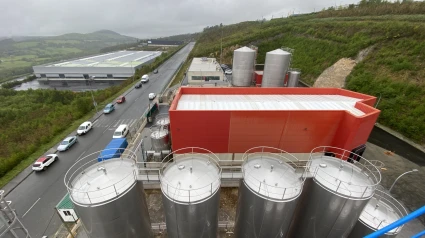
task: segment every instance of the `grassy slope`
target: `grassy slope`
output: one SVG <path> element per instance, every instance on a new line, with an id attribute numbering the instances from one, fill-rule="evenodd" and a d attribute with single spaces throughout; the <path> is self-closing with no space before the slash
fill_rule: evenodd
<path id="1" fill-rule="evenodd" d="M 31 66 L 44 63 L 84 56 L 97 53 L 103 48 L 125 43 L 136 42 L 135 38 L 125 36 L 109 31 L 99 31 L 94 33 L 84 34 L 73 33 L 52 37 L 45 37 L 20 41 L 15 41 L 8 39 L 0 41 L 0 82 L 6 81 L 14 77 L 24 74 L 33 72 Z"/>
<path id="2" fill-rule="evenodd" d="M 264 63 L 266 52 L 282 47 L 289 47 L 295 49 L 292 67 L 302 69 L 302 80 L 310 84 L 327 68 L 343 57 L 355 57 L 359 51 L 372 45 L 376 49 L 361 63 L 356 66 L 348 79 L 347 89 L 383 97 L 377 107 L 382 110 L 379 122 L 399 132 L 421 144 L 425 144 L 425 97 L 425 27 L 423 15 L 369 16 L 331 17 L 327 18 L 326 14 L 316 14 L 284 19 L 276 19 L 265 22 L 246 22 L 204 31 L 192 52 L 191 56 L 207 56 L 220 57 L 220 37 L 223 30 L 223 58 L 225 63 L 231 63 L 232 51 L 240 46 L 253 44 L 259 47 L 257 63 Z"/>

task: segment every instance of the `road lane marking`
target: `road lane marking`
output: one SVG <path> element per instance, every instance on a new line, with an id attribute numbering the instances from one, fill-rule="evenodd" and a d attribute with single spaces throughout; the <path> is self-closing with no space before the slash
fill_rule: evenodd
<path id="1" fill-rule="evenodd" d="M 129 125 L 130 129 L 133 125 L 137 120 L 138 119 L 133 119 L 135 120 L 132 120 L 131 124 Z"/>
<path id="2" fill-rule="evenodd" d="M 39 197 L 32 206 L 23 214 L 22 218 L 33 208 L 40 199 Z"/>
<path id="3" fill-rule="evenodd" d="M 81 158 L 86 151 L 84 151 L 84 153 L 83 151 L 81 155 L 80 153 L 80 156 L 76 159 L 79 160 Z"/>

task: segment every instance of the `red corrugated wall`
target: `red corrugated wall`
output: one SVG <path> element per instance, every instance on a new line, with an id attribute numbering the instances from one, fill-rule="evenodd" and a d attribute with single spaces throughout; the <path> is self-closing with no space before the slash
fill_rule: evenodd
<path id="1" fill-rule="evenodd" d="M 202 147 L 217 153 L 243 153 L 254 146 L 269 146 L 279 148 L 292 153 L 308 153 L 316 146 L 333 146 L 351 150 L 357 146 L 366 142 L 379 114 L 379 110 L 370 107 L 375 103 L 375 98 L 370 96 L 340 89 L 330 89 L 274 88 L 181 88 L 170 108 L 170 115 L 173 150 L 188 147 Z M 359 117 L 345 111 L 212 111 L 191 111 L 175 110 L 178 102 L 182 94 L 337 94 L 364 99 L 356 104 L 357 108 L 366 114 Z"/>

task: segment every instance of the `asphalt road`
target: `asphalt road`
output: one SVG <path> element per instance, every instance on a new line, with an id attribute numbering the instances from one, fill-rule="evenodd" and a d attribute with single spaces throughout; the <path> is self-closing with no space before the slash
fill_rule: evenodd
<path id="1" fill-rule="evenodd" d="M 109 142 L 115 129 L 121 124 L 131 124 L 136 122 L 140 118 L 147 107 L 149 102 L 148 93 L 159 93 L 169 82 L 171 78 L 181 64 L 186 58 L 195 44 L 192 42 L 159 67 L 159 73 L 151 75 L 148 83 L 144 84 L 142 88 L 128 90 L 130 91 L 126 96 L 126 102 L 122 104 L 117 104 L 115 111 L 110 114 L 99 117 L 94 123 L 94 127 L 88 134 L 78 137 L 78 142 L 71 148 L 67 151 L 58 153 L 60 160 L 52 164 L 46 171 L 37 173 L 32 173 L 5 198 L 12 201 L 12 207 L 16 209 L 17 214 L 28 230 L 33 238 L 39 238 L 45 235 L 53 235 L 61 224 L 61 222 L 54 208 L 67 192 L 63 181 L 65 173 L 72 164 L 77 160 L 91 153 L 102 150 Z"/>

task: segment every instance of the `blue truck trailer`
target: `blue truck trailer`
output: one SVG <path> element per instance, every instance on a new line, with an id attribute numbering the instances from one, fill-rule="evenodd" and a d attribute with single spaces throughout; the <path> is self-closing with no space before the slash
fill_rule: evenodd
<path id="1" fill-rule="evenodd" d="M 119 158 L 123 152 L 124 152 L 128 145 L 126 138 L 114 138 L 116 139 L 112 139 L 110 142 L 100 154 L 98 157 L 98 161 L 100 162 L 101 161 L 110 159 L 115 158 Z"/>

